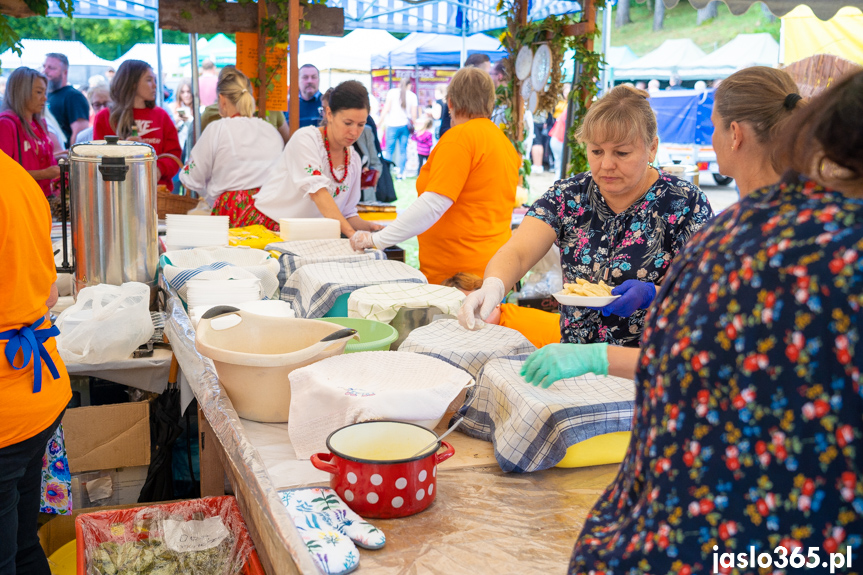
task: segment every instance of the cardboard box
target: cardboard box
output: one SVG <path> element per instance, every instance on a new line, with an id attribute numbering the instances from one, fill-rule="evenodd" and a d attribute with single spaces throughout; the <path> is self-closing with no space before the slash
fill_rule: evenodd
<path id="1" fill-rule="evenodd" d="M 62 421 L 70 472 L 75 473 L 99 470 L 145 466 L 150 464 L 150 441 L 149 402 L 139 402 L 77 408 L 67 410 Z"/>
<path id="2" fill-rule="evenodd" d="M 125 468 L 76 473 L 71 476 L 71 494 L 73 505 L 77 508 L 82 507 L 91 508 L 119 505 L 127 505 L 136 504 L 147 476 L 148 466 L 138 466 Z M 88 482 L 97 481 L 104 487 L 108 485 L 109 489 L 93 490 L 88 489 Z"/>

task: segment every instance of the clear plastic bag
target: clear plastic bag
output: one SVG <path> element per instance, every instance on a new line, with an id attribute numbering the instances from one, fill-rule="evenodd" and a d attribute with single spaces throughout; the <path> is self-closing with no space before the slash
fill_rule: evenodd
<path id="1" fill-rule="evenodd" d="M 90 575 L 117 575 L 125 573 L 147 573 L 151 575 L 231 575 L 242 572 L 253 574 L 263 572 L 241 514 L 234 498 L 229 495 L 132 509 L 99 512 L 80 515 L 76 520 L 76 534 L 78 550 L 79 573 Z"/>
<path id="2" fill-rule="evenodd" d="M 61 332 L 57 339 L 57 348 L 64 362 L 84 364 L 96 364 L 127 359 L 136 348 L 145 343 L 151 338 L 155 330 L 149 310 L 150 288 L 142 283 L 131 282 L 118 286 L 102 284 L 82 289 L 75 304 L 62 312 L 55 323 Z"/>

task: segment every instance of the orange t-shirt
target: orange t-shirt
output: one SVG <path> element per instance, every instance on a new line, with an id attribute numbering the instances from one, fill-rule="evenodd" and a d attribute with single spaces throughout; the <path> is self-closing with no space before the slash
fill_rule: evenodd
<path id="1" fill-rule="evenodd" d="M 0 332 L 29 326 L 49 311 L 46 304 L 52 286 L 57 278 L 50 235 L 51 229 L 50 209 L 43 192 L 33 178 L 16 162 L 0 150 L 0 171 L 3 175 L 3 189 L 0 195 L 0 243 L 4 272 L 0 277 Z M 0 448 L 21 442 L 46 429 L 61 413 L 71 398 L 69 377 L 52 338 L 43 343 L 60 374 L 60 379 L 54 380 L 47 366 L 42 361 L 42 384 L 40 393 L 33 393 L 34 381 L 34 359 L 25 369 L 15 370 L 8 363 L 4 354 L 7 340 L 0 341 Z M 36 329 L 50 328 L 50 324 L 45 322 Z M 20 352 L 15 364 L 22 365 Z"/>
<path id="2" fill-rule="evenodd" d="M 521 158 L 501 130 L 488 119 L 473 119 L 449 129 L 431 152 L 417 179 L 417 193 L 434 192 L 451 199 L 454 203 L 432 227 L 418 236 L 420 269 L 431 284 L 437 284 L 459 272 L 469 272 L 482 277 L 489 260 L 511 236 L 511 222 Z"/>
<path id="3" fill-rule="evenodd" d="M 502 304 L 500 325 L 516 330 L 526 337 L 532 344 L 538 348 L 554 343 L 560 343 L 561 339 L 560 320 L 560 315 L 542 310 L 510 304 Z"/>

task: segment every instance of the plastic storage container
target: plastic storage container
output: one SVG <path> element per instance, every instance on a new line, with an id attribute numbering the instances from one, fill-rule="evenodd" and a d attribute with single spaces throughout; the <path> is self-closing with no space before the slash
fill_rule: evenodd
<path id="1" fill-rule="evenodd" d="M 353 340 L 348 342 L 345 349 L 345 353 L 352 353 L 370 351 L 389 351 L 392 343 L 398 338 L 398 331 L 391 325 L 372 320 L 358 318 L 336 317 L 324 318 L 319 320 L 358 330 L 359 341 Z"/>

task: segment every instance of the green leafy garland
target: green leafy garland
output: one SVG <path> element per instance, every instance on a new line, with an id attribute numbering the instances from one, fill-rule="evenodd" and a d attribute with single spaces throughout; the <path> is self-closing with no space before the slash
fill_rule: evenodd
<path id="1" fill-rule="evenodd" d="M 505 106 L 505 123 L 501 127 L 518 152 L 524 157 L 525 153 L 523 142 L 527 133 L 517 134 L 512 112 L 515 106 L 515 94 L 522 86 L 515 73 L 515 60 L 521 47 L 544 43 L 548 44 L 552 55 L 552 64 L 548 89 L 539 96 L 536 112 L 553 112 L 557 103 L 563 96 L 562 71 L 565 51 L 575 49 L 575 64 L 581 66 L 582 74 L 574 84 L 570 96 L 570 105 L 574 105 L 572 128 L 566 138 L 571 158 L 568 173 L 573 174 L 587 169 L 585 148 L 575 138 L 576 127 L 581 124 L 590 101 L 594 99 L 599 89 L 593 79 L 599 75 L 600 67 L 603 63 L 602 54 L 585 50 L 587 41 L 599 36 L 599 30 L 583 35 L 567 36 L 564 27 L 577 22 L 571 15 L 550 16 L 540 22 L 529 22 L 524 26 L 519 25 L 516 18 L 517 0 L 500 0 L 497 9 L 506 17 L 507 29 L 499 38 L 508 54 L 507 65 L 508 81 L 497 89 L 497 106 Z M 526 177 L 532 172 L 530 159 L 525 159 L 519 175 L 527 188 Z M 594 5 L 599 9 L 605 7 L 605 0 L 595 0 Z"/>
<path id="2" fill-rule="evenodd" d="M 585 145 L 579 142 L 576 136 L 577 129 L 582 123 L 590 105 L 598 93 L 599 87 L 596 80 L 600 75 L 601 67 L 605 64 L 602 54 L 594 51 L 587 51 L 586 46 L 588 40 L 598 38 L 601 32 L 598 25 L 594 32 L 572 38 L 572 46 L 575 50 L 574 61 L 574 72 L 580 69 L 581 73 L 574 81 L 569 97 L 569 106 L 573 106 L 571 127 L 566 136 L 566 144 L 569 148 L 569 162 L 566 172 L 569 176 L 589 170 Z M 597 11 L 605 6 L 605 0 L 594 0 Z"/>
<path id="3" fill-rule="evenodd" d="M 0 14 L 0 52 L 4 51 L 6 47 L 11 48 L 18 56 L 22 55 L 23 47 L 21 44 L 21 39 L 17 32 L 11 27 L 7 16 Z M 46 16 L 48 11 L 48 0 L 23 0 L 27 7 L 37 15 Z M 61 11 L 67 16 L 71 18 L 74 10 L 74 4 L 73 0 L 58 0 L 57 3 Z"/>

